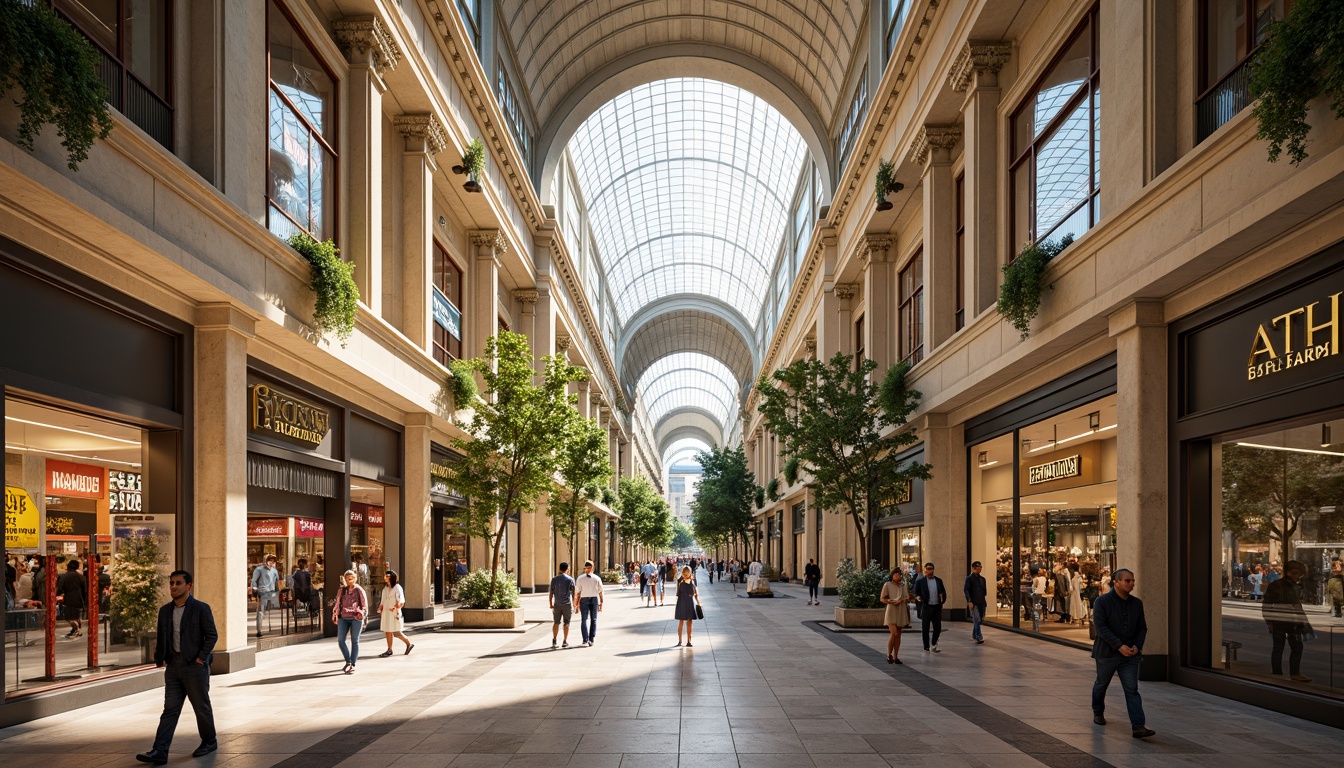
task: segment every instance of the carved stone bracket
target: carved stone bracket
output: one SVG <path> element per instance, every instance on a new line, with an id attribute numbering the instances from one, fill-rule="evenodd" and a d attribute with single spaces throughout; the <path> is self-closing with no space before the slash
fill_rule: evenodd
<path id="1" fill-rule="evenodd" d="M 401 52 L 395 40 L 381 20 L 375 17 L 345 19 L 333 22 L 333 30 L 336 41 L 352 54 L 370 53 L 373 65 L 380 76 L 384 70 L 394 70 L 401 59 Z"/>
<path id="2" fill-rule="evenodd" d="M 492 255 L 497 256 L 507 253 L 508 247 L 507 241 L 499 230 L 476 230 L 469 233 L 471 243 L 479 249 L 486 248 L 492 248 Z"/>
<path id="3" fill-rule="evenodd" d="M 571 336 L 563 334 L 556 335 L 555 341 L 557 350 L 564 352 L 570 348 L 573 340 Z"/>
<path id="4" fill-rule="evenodd" d="M 539 299 L 539 292 L 536 290 L 521 290 L 514 292 L 513 296 L 515 300 L 523 304 L 530 305 L 536 304 Z"/>
<path id="5" fill-rule="evenodd" d="M 911 162 L 921 167 L 927 163 L 932 150 L 937 149 L 951 150 L 960 140 L 962 135 L 962 128 L 957 125 L 925 125 L 913 141 L 910 149 L 909 158 Z"/>
<path id="6" fill-rule="evenodd" d="M 834 289 L 835 295 L 842 300 L 851 300 L 857 293 L 857 286 L 854 284 L 835 284 Z"/>
<path id="7" fill-rule="evenodd" d="M 408 114 L 394 117 L 394 126 L 401 134 L 409 139 L 416 139 L 425 141 L 425 147 L 431 155 L 443 151 L 448 145 L 448 138 L 443 126 L 436 116 L 432 114 Z"/>
<path id="8" fill-rule="evenodd" d="M 963 92 L 967 90 L 973 77 L 979 73 L 995 78 L 1010 56 L 1012 49 L 1010 44 L 995 42 L 968 42 L 953 62 L 948 78 L 949 85 L 954 91 Z"/>
<path id="9" fill-rule="evenodd" d="M 889 260 L 890 249 L 893 243 L 893 238 L 886 235 L 865 235 L 859 239 L 856 248 L 856 257 L 860 260 L 867 263 L 876 262 L 884 262 Z"/>
<path id="10" fill-rule="evenodd" d="M 804 346 L 806 353 L 810 356 L 815 356 L 818 349 L 818 341 L 814 338 L 810 337 L 804 340 Z"/>

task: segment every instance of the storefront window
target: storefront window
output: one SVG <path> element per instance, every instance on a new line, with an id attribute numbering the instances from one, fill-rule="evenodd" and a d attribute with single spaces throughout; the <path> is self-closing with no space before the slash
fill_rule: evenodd
<path id="1" fill-rule="evenodd" d="M 1086 643 L 1090 641 L 1089 626 L 1091 600 L 1109 587 L 1110 575 L 1116 567 L 1116 399 L 1113 395 L 974 446 L 970 448 L 972 560 L 994 564 L 995 598 L 988 607 L 986 619 Z"/>
<path id="2" fill-rule="evenodd" d="M 371 605 L 379 604 L 384 583 L 383 577 L 388 567 L 386 548 L 386 518 L 387 488 L 382 484 L 356 477 L 351 483 L 350 524 L 350 562 L 357 575 L 357 582 L 366 590 Z"/>
<path id="3" fill-rule="evenodd" d="M 1259 432 L 1215 442 L 1212 457 L 1212 510 L 1214 589 L 1210 658 L 1215 669 L 1236 676 L 1344 698 L 1344 620 L 1344 575 L 1341 571 L 1341 557 L 1344 553 L 1344 418 L 1337 417 L 1290 428 Z"/>

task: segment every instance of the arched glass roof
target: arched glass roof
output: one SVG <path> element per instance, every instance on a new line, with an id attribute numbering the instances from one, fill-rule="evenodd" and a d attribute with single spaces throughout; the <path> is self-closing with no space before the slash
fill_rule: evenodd
<path id="1" fill-rule="evenodd" d="M 737 397 L 738 385 L 734 375 L 723 362 L 702 353 L 684 352 L 663 357 L 650 366 L 640 379 L 636 388 L 652 422 L 657 426 L 667 414 L 675 410 L 688 407 L 698 408 L 710 414 L 721 428 L 737 418 L 738 404 Z"/>
<path id="2" fill-rule="evenodd" d="M 682 438 L 674 441 L 663 451 L 663 462 L 665 466 L 670 466 L 675 463 L 696 463 L 693 458 L 698 451 L 707 451 L 711 448 L 706 442 L 698 438 Z"/>
<path id="3" fill-rule="evenodd" d="M 622 324 L 649 303 L 674 294 L 710 295 L 740 309 L 745 317 L 756 317 L 769 291 L 769 274 L 788 224 L 788 207 L 807 150 L 800 134 L 778 111 L 748 91 L 718 81 L 686 78 L 657 81 L 631 89 L 606 104 L 585 121 L 567 147 L 578 173 L 596 243 L 607 269 L 609 286 Z"/>

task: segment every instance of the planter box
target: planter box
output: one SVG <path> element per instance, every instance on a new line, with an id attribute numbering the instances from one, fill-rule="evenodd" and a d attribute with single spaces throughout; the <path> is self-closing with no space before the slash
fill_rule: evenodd
<path id="1" fill-rule="evenodd" d="M 835 622 L 841 626 L 848 628 L 880 628 L 884 627 L 885 608 L 865 609 L 850 609 L 835 607 Z"/>
<path id="2" fill-rule="evenodd" d="M 508 609 L 476 609 L 458 608 L 453 611 L 452 621 L 454 629 L 511 629 L 521 626 L 524 622 L 523 607 Z"/>

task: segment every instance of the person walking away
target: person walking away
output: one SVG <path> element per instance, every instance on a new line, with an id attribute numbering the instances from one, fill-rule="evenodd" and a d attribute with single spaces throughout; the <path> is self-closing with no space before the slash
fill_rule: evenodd
<path id="1" fill-rule="evenodd" d="M 368 598 L 363 588 L 357 584 L 357 573 L 352 569 L 348 569 L 341 577 L 342 585 L 338 590 L 333 608 L 332 620 L 337 623 L 338 633 L 338 644 L 345 662 L 343 672 L 348 675 L 354 672 L 358 660 L 359 638 L 368 608 Z M 350 639 L 347 646 L 347 634 Z"/>
<path id="2" fill-rule="evenodd" d="M 899 653 L 903 628 L 907 628 L 911 625 L 908 608 L 910 596 L 902 568 L 898 566 L 891 570 L 888 582 L 883 585 L 879 600 L 885 605 L 884 624 L 889 628 L 889 636 L 887 646 L 887 663 L 892 664 L 904 664 L 899 658 Z"/>
<path id="3" fill-rule="evenodd" d="M 264 561 L 255 568 L 250 581 L 250 593 L 257 599 L 256 626 L 256 638 L 262 638 L 262 624 L 267 610 L 276 598 L 279 579 L 279 574 L 276 568 L 277 557 L 273 554 L 268 554 Z"/>
<path id="4" fill-rule="evenodd" d="M 311 575 L 307 568 L 308 562 L 306 558 L 300 558 L 297 562 L 297 569 L 292 576 L 292 592 L 295 605 L 303 605 L 310 615 L 313 609 L 312 604 L 313 597 Z"/>
<path id="5" fill-rule="evenodd" d="M 966 578 L 964 584 L 964 595 L 972 622 L 972 639 L 978 644 L 983 644 L 983 639 L 981 625 L 987 609 L 987 583 L 982 575 L 982 565 L 981 561 L 974 561 L 971 567 L 971 572 Z"/>
<path id="6" fill-rule="evenodd" d="M 691 568 L 683 567 L 676 588 L 676 602 L 674 612 L 674 617 L 678 622 L 678 638 L 677 647 L 682 646 L 682 631 L 684 626 L 686 635 L 685 646 L 692 647 L 691 639 L 693 623 L 697 618 L 697 608 L 700 604 L 698 593 Z"/>
<path id="7" fill-rule="evenodd" d="M 1117 569 L 1114 574 L 1111 591 L 1098 597 L 1093 605 L 1092 618 L 1096 631 L 1092 655 L 1096 662 L 1096 677 L 1092 691 L 1093 722 L 1104 726 L 1105 694 L 1113 676 L 1119 675 L 1134 738 L 1145 738 L 1155 735 L 1154 731 L 1147 728 L 1138 685 L 1141 652 L 1146 638 L 1147 628 L 1142 602 L 1131 594 L 1135 584 L 1134 573 L 1128 569 Z"/>
<path id="8" fill-rule="evenodd" d="M 703 566 L 707 573 L 708 580 L 711 585 L 714 583 L 715 574 L 714 569 L 714 562 L 706 560 L 703 562 Z"/>
<path id="9" fill-rule="evenodd" d="M 1070 616 L 1081 621 L 1085 618 L 1087 608 L 1083 600 L 1082 594 L 1084 583 L 1079 564 L 1075 562 L 1070 562 L 1065 574 L 1069 581 L 1070 591 L 1068 603 Z"/>
<path id="10" fill-rule="evenodd" d="M 604 602 L 601 579 L 593 573 L 593 561 L 586 560 L 583 566 L 583 573 L 576 581 L 575 587 L 580 610 L 582 639 L 586 646 L 594 645 L 597 625 L 597 615 L 602 610 Z"/>
<path id="11" fill-rule="evenodd" d="M 1332 571 L 1326 586 L 1326 591 L 1328 606 L 1331 610 L 1335 618 L 1340 618 L 1344 610 L 1344 564 L 1339 559 L 1335 559 L 1332 564 Z M 20 587 L 22 587 L 22 577 L 20 577 Z"/>
<path id="12" fill-rule="evenodd" d="M 1306 573 L 1305 563 L 1291 559 L 1284 567 L 1284 575 L 1270 584 L 1264 594 L 1262 612 L 1272 638 L 1271 660 L 1272 674 L 1283 675 L 1282 658 L 1285 645 L 1290 649 L 1289 660 L 1289 673 L 1293 681 L 1307 683 L 1312 679 L 1301 674 L 1301 664 L 1304 640 L 1309 638 L 1313 631 L 1302 605 L 1299 585 Z"/>
<path id="13" fill-rule="evenodd" d="M 557 639 L 562 622 L 564 632 L 563 647 L 568 648 L 568 636 L 573 612 L 576 606 L 575 585 L 574 579 L 568 575 L 569 562 L 560 562 L 557 575 L 550 581 L 548 593 L 548 604 L 553 614 L 552 649 L 557 648 Z M 641 572 L 641 590 L 644 585 L 643 576 Z"/>
<path id="14" fill-rule="evenodd" d="M 61 608 L 63 616 L 70 624 L 71 630 L 65 637 L 70 639 L 82 636 L 82 612 L 86 606 L 87 584 L 83 576 L 79 571 L 79 560 L 73 559 L 66 562 L 66 572 L 57 578 L 56 593 L 61 600 Z"/>
<path id="15" fill-rule="evenodd" d="M 1070 610 L 1070 597 L 1072 593 L 1071 582 L 1066 569 L 1060 564 L 1056 564 L 1053 573 L 1053 578 L 1055 610 L 1061 617 L 1057 620 L 1061 623 L 1071 623 L 1072 617 Z"/>
<path id="16" fill-rule="evenodd" d="M 922 624 L 921 628 L 924 651 L 940 652 L 938 644 L 942 629 L 942 609 L 947 599 L 945 587 L 941 579 L 934 574 L 935 568 L 933 563 L 929 562 L 924 564 L 924 574 L 915 582 L 913 590 L 915 600 L 919 605 L 919 611 Z"/>
<path id="17" fill-rule="evenodd" d="M 721 584 L 725 568 L 725 564 L 723 560 L 719 559 L 715 565 L 715 569 L 717 570 L 718 579 Z"/>
<path id="18" fill-rule="evenodd" d="M 409 655 L 415 646 L 404 633 L 404 621 L 402 611 L 405 601 L 405 590 L 399 583 L 399 577 L 394 570 L 389 569 L 384 573 L 385 587 L 381 592 L 380 607 L 380 625 L 385 635 L 387 648 L 379 657 L 389 657 L 393 655 L 393 642 L 394 636 L 402 641 L 405 647 L 404 655 Z"/>
<path id="19" fill-rule="evenodd" d="M 656 585 L 658 580 L 657 575 L 657 568 L 652 560 L 648 560 L 641 570 L 644 583 L 648 590 L 646 596 L 646 607 L 657 606 Z"/>
<path id="20" fill-rule="evenodd" d="M 154 658 L 156 666 L 164 669 L 165 690 L 163 710 L 151 751 L 136 755 L 138 761 L 158 765 L 166 764 L 171 744 L 184 702 L 189 699 L 195 714 L 201 743 L 193 753 L 193 757 L 202 757 L 217 750 L 217 736 L 209 694 L 210 669 L 213 648 L 219 638 L 210 606 L 192 597 L 193 576 L 185 570 L 176 570 L 169 575 L 170 602 L 160 608 L 157 623 L 157 641 Z"/>
<path id="21" fill-rule="evenodd" d="M 816 563 L 815 559 L 810 559 L 804 569 L 804 581 L 808 589 L 809 599 L 807 605 L 820 605 L 819 596 L 819 586 L 821 578 L 821 572 L 819 567 Z"/>

